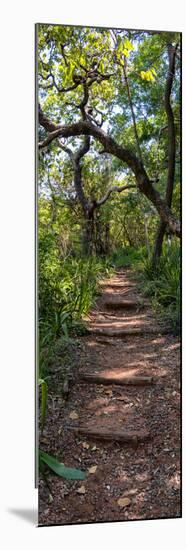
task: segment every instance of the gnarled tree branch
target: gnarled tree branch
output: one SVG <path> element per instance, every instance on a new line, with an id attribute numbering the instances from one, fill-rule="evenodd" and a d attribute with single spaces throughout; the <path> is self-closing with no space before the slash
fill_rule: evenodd
<path id="1" fill-rule="evenodd" d="M 96 206 L 98 207 L 105 203 L 108 199 L 111 193 L 116 192 L 120 193 L 125 190 L 136 189 L 136 185 L 125 185 L 121 186 L 114 186 L 109 188 L 106 193 L 101 199 L 96 201 Z"/>
<path id="2" fill-rule="evenodd" d="M 100 128 L 88 121 L 83 120 L 73 124 L 65 126 L 56 125 L 52 123 L 44 116 L 39 112 L 39 121 L 41 125 L 48 129 L 50 133 L 46 139 L 39 143 L 39 148 L 41 149 L 47 146 L 55 139 L 60 137 L 69 137 L 81 135 L 91 135 L 103 145 L 104 151 L 115 156 L 127 164 L 134 174 L 135 175 L 138 189 L 153 203 L 161 218 L 164 222 L 168 224 L 170 231 L 174 233 L 178 236 L 180 236 L 180 224 L 179 222 L 172 213 L 166 202 L 159 193 L 153 186 L 148 176 L 142 163 L 133 152 L 117 143 L 112 137 L 108 135 Z"/>

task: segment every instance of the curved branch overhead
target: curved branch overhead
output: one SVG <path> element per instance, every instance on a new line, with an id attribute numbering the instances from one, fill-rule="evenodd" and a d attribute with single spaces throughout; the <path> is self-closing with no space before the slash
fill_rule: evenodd
<path id="1" fill-rule="evenodd" d="M 138 189 L 153 203 L 162 220 L 169 226 L 171 232 L 177 234 L 175 235 L 180 236 L 180 223 L 172 213 L 166 202 L 152 184 L 148 176 L 142 163 L 133 152 L 117 143 L 112 137 L 107 134 L 100 128 L 86 120 L 81 121 L 68 125 L 57 125 L 50 120 L 43 114 L 41 108 L 39 110 L 39 123 L 49 132 L 47 137 L 43 141 L 39 143 L 39 148 L 42 149 L 46 147 L 56 139 L 60 137 L 68 138 L 68 137 L 84 135 L 88 136 L 92 136 L 102 144 L 105 152 L 113 155 L 125 163 L 131 169 L 135 176 Z"/>
<path id="2" fill-rule="evenodd" d="M 89 150 L 90 146 L 90 136 L 85 135 L 83 144 L 75 153 L 68 147 L 62 143 L 58 139 L 58 144 L 61 149 L 68 154 L 73 166 L 74 174 L 74 184 L 77 196 L 84 212 L 88 217 L 92 215 L 95 209 L 103 205 L 114 191 L 120 193 L 126 190 L 136 189 L 136 185 L 111 186 L 100 200 L 88 201 L 83 189 L 82 180 L 82 169 L 80 161 L 86 154 Z"/>
<path id="3" fill-rule="evenodd" d="M 108 189 L 106 193 L 101 199 L 96 201 L 96 203 L 97 207 L 98 207 L 104 204 L 112 193 L 115 192 L 121 193 L 122 192 L 126 190 L 129 190 L 136 189 L 136 186 L 134 185 L 124 185 L 122 186 L 113 186 Z"/>

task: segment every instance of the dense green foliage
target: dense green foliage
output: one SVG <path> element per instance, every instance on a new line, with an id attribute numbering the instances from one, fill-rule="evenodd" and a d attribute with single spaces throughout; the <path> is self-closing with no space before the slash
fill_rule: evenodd
<path id="1" fill-rule="evenodd" d="M 171 246 L 164 246 L 163 253 L 156 269 L 153 269 L 151 263 L 148 259 L 144 261 L 143 270 L 143 274 L 145 281 L 145 293 L 151 297 L 152 303 L 158 315 L 162 317 L 172 328 L 174 333 L 180 333 L 181 313 L 181 304 L 180 300 L 181 288 L 181 269 L 180 248 L 177 242 L 173 242 Z"/>
<path id="2" fill-rule="evenodd" d="M 92 303 L 95 296 L 99 278 L 103 272 L 108 272 L 107 260 L 92 256 L 87 258 L 81 257 L 80 244 L 75 236 L 75 229 L 78 230 L 77 224 L 67 227 L 66 217 L 61 221 L 61 212 L 58 220 L 52 224 L 50 217 L 50 202 L 40 200 L 39 205 L 39 317 L 40 353 L 40 375 L 46 374 L 47 368 L 46 362 L 50 361 L 50 351 L 53 355 L 53 348 L 57 339 L 63 334 L 67 341 L 74 329 L 77 334 L 79 330 L 83 330 L 83 326 L 80 322 L 81 316 L 87 313 Z"/>

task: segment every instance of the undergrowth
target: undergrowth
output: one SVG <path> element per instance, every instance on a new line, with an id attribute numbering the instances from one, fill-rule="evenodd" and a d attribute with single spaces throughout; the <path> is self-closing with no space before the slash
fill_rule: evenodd
<path id="1" fill-rule="evenodd" d="M 131 268 L 141 283 L 141 289 L 144 294 L 150 298 L 154 310 L 158 318 L 170 325 L 175 335 L 179 334 L 181 321 L 181 306 L 180 302 L 181 286 L 180 282 L 181 278 L 180 247 L 177 239 L 173 239 L 169 246 L 165 241 L 163 248 L 163 252 L 156 267 L 152 264 L 152 253 L 149 257 L 146 247 L 142 247 L 137 249 L 127 247 L 118 249 L 113 255 L 111 261 L 116 268 L 127 267 Z"/>
<path id="2" fill-rule="evenodd" d="M 169 246 L 164 246 L 162 255 L 158 263 L 157 267 L 153 267 L 152 262 L 148 259 L 143 260 L 144 291 L 146 295 L 151 297 L 153 306 L 158 315 L 171 326 L 175 334 L 179 334 L 181 321 L 181 274 L 180 251 L 180 247 L 176 241 Z"/>
<path id="3" fill-rule="evenodd" d="M 108 261 L 98 259 L 94 257 L 86 258 L 74 258 L 68 257 L 60 261 L 58 257 L 53 258 L 53 264 L 50 257 L 50 266 L 47 265 L 47 254 L 42 257 L 43 261 L 42 265 L 40 257 L 39 308 L 39 352 L 38 363 L 39 367 L 38 371 L 40 420 L 41 430 L 43 428 L 47 412 L 49 392 L 57 391 L 63 393 L 64 384 L 66 379 L 70 378 L 76 363 L 76 353 L 77 349 L 80 344 L 78 338 L 86 332 L 86 327 L 83 321 L 82 316 L 88 312 L 97 294 L 99 278 L 108 274 L 111 270 Z M 57 389 L 56 386 L 56 372 L 57 374 Z"/>
<path id="4" fill-rule="evenodd" d="M 94 301 L 97 292 L 99 279 L 102 276 L 108 274 L 110 269 L 108 261 L 94 257 L 86 258 L 74 258 L 68 257 L 62 261 L 57 258 L 55 258 L 52 264 L 50 255 L 50 270 L 46 264 L 46 255 L 45 257 L 45 264 L 40 267 L 40 277 L 39 288 L 40 292 L 39 301 L 39 369 L 40 377 L 46 376 L 49 367 L 55 357 L 60 341 L 61 355 L 68 354 L 68 347 L 71 347 L 74 337 L 78 336 L 86 332 L 85 324 L 83 323 L 82 316 L 88 312 Z"/>
<path id="5" fill-rule="evenodd" d="M 118 249 L 111 257 L 103 260 L 95 257 L 85 258 L 74 258 L 68 257 L 61 262 L 55 259 L 52 265 L 50 257 L 50 270 L 47 269 L 46 262 L 40 269 L 39 346 L 39 378 L 49 384 L 53 376 L 52 370 L 59 369 L 58 380 L 61 384 L 71 370 L 71 366 L 75 364 L 75 353 L 79 343 L 78 338 L 86 332 L 86 326 L 81 317 L 88 312 L 98 292 L 99 279 L 113 273 L 113 269 L 125 268 L 130 267 L 140 284 L 142 293 L 150 298 L 152 306 L 158 318 L 169 325 L 172 329 L 174 334 L 180 334 L 180 278 L 181 274 L 180 257 L 180 249 L 176 239 L 169 247 L 165 242 L 162 255 L 156 267 L 154 267 L 145 247 L 135 248 L 128 247 Z M 41 392 L 45 390 L 44 382 L 41 382 Z"/>
<path id="6" fill-rule="evenodd" d="M 141 258 L 142 250 L 145 251 L 145 247 L 142 249 L 138 249 L 130 247 L 121 247 L 115 251 L 112 255 L 110 259 L 111 264 L 115 269 L 122 268 L 131 267 L 135 266 L 139 259 Z"/>

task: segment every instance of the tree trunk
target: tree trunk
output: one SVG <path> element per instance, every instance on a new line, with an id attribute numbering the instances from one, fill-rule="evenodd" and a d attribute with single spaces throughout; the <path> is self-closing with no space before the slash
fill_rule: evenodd
<path id="1" fill-rule="evenodd" d="M 162 253 L 163 241 L 166 229 L 166 224 L 161 220 L 159 224 L 157 232 L 154 247 L 153 260 L 153 264 L 156 268 L 159 259 Z"/>
<path id="2" fill-rule="evenodd" d="M 109 254 L 110 250 L 111 243 L 110 242 L 110 224 L 108 223 L 106 223 L 105 228 L 105 254 Z"/>
<path id="3" fill-rule="evenodd" d="M 139 139 L 137 128 L 135 115 L 133 105 L 130 89 L 128 80 L 127 71 L 127 60 L 125 57 L 125 64 L 123 68 L 124 80 L 126 85 L 128 98 L 131 111 L 131 112 L 133 123 L 134 132 L 136 143 L 138 154 L 140 160 L 142 163 L 142 157 Z"/>
<path id="4" fill-rule="evenodd" d="M 94 250 L 94 212 L 92 211 L 87 211 L 86 216 L 84 211 L 85 218 L 84 216 L 84 218 L 83 222 L 82 243 L 82 252 L 83 256 L 90 256 L 93 254 Z"/>
<path id="5" fill-rule="evenodd" d="M 149 241 L 148 228 L 148 222 L 146 218 L 144 216 L 144 220 L 145 234 L 146 246 L 148 254 L 149 259 L 150 257 L 150 245 Z"/>
<path id="6" fill-rule="evenodd" d="M 128 231 L 126 224 L 126 219 L 124 216 L 123 223 L 124 233 L 126 236 L 128 243 L 130 247 L 133 247 L 133 243 L 131 239 L 131 237 Z"/>
<path id="7" fill-rule="evenodd" d="M 177 45 L 175 48 L 169 43 L 168 47 L 169 65 L 167 78 L 166 82 L 165 93 L 165 108 L 167 116 L 168 124 L 168 138 L 169 142 L 168 147 L 168 173 L 167 177 L 166 200 L 167 204 L 170 209 L 171 206 L 173 193 L 175 172 L 176 143 L 175 135 L 174 114 L 171 105 L 170 99 L 174 76 L 175 74 L 175 60 Z M 167 225 L 161 218 L 158 228 L 155 240 L 154 250 L 153 257 L 153 264 L 155 268 L 162 253 L 163 241 L 166 230 Z"/>

